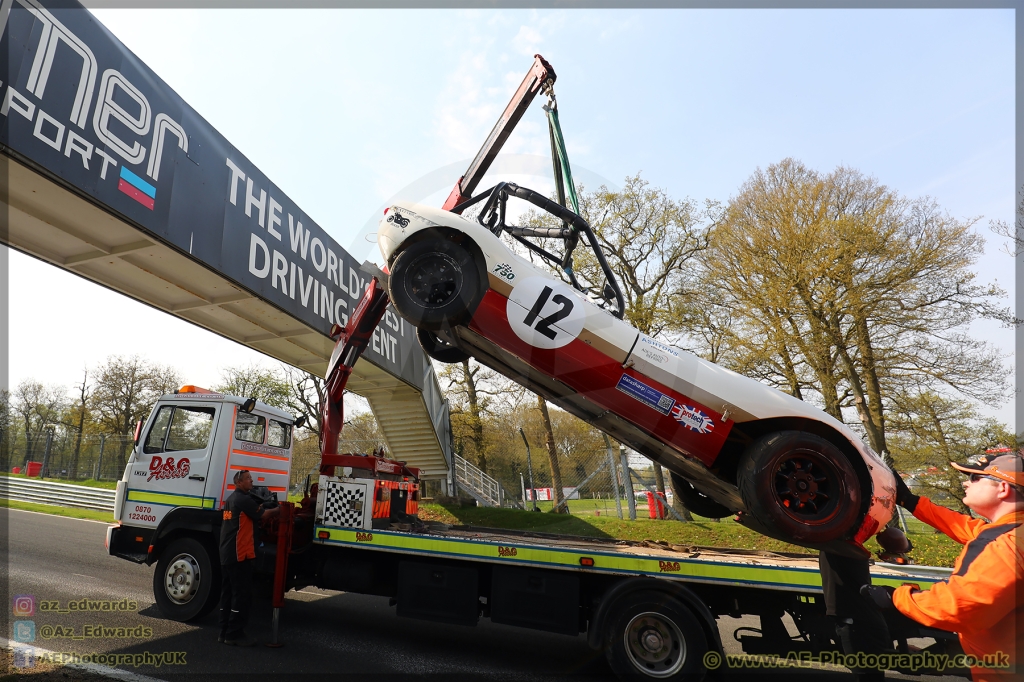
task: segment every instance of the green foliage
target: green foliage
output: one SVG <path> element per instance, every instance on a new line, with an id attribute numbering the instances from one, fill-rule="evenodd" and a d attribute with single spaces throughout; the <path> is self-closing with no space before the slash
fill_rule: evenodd
<path id="1" fill-rule="evenodd" d="M 222 382 L 213 387 L 214 391 L 245 398 L 253 397 L 269 405 L 282 409 L 288 409 L 290 394 L 289 382 L 280 372 L 262 367 L 254 364 L 244 367 L 228 367 L 221 370 Z"/>

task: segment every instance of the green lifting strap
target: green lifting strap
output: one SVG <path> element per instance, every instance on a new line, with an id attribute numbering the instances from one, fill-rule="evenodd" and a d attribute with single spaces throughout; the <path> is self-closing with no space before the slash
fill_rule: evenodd
<path id="1" fill-rule="evenodd" d="M 580 210 L 563 137 L 560 126 L 556 107 L 545 107 L 551 129 L 553 132 L 563 177 L 571 207 L 574 212 L 579 214 Z"/>

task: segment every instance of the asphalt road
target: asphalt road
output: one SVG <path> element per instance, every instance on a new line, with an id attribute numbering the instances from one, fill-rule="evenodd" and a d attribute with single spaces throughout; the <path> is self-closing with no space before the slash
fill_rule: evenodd
<path id="1" fill-rule="evenodd" d="M 230 674 L 246 678 L 325 674 L 375 679 L 412 677 L 445 679 L 536 680 L 612 678 L 602 652 L 590 650 L 583 635 L 571 637 L 500 625 L 482 619 L 475 629 L 400 618 L 385 598 L 310 589 L 289 593 L 282 613 L 281 648 L 257 647 L 242 649 L 217 644 L 216 612 L 189 625 L 165 620 L 154 605 L 152 595 L 153 569 L 108 556 L 104 547 L 105 524 L 0 508 L 0 529 L 7 605 L 18 595 L 34 596 L 34 615 L 8 615 L 8 619 L 34 622 L 35 645 L 56 652 L 139 654 L 184 651 L 184 665 L 118 665 L 123 669 L 166 680 L 222 679 Z M 271 641 L 271 610 L 269 602 L 256 601 L 248 632 L 262 643 Z M 817 670 L 789 670 L 781 674 L 757 674 L 755 679 L 853 680 L 852 674 Z M 740 625 L 757 626 L 756 618 L 721 619 L 720 628 L 727 653 L 740 653 L 731 633 Z M 125 610 L 81 612 L 69 609 L 82 599 L 106 602 Z M 963 678 L 915 677 L 906 679 L 963 682 Z M 56 606 L 68 612 L 43 611 Z M 891 679 L 905 679 L 890 672 Z M 88 632 L 99 637 L 82 637 Z"/>

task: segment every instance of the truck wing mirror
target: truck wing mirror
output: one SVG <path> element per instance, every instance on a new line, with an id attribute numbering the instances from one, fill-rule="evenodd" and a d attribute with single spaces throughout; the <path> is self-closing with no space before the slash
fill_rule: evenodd
<path id="1" fill-rule="evenodd" d="M 246 399 L 241 408 L 242 412 L 251 413 L 256 405 L 256 399 L 253 397 L 249 397 L 251 398 Z"/>
<path id="2" fill-rule="evenodd" d="M 303 414 L 296 417 L 292 425 L 296 428 L 301 428 L 305 424 L 307 420 L 307 415 Z"/>

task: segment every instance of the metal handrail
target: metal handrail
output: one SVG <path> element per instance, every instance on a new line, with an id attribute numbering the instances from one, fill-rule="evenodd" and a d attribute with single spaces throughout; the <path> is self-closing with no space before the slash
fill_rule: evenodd
<path id="1" fill-rule="evenodd" d="M 470 462 L 458 455 L 453 454 L 456 478 L 457 483 L 485 504 L 498 507 L 503 506 L 504 498 L 504 490 L 500 483 Z"/>

